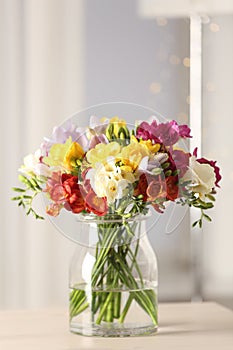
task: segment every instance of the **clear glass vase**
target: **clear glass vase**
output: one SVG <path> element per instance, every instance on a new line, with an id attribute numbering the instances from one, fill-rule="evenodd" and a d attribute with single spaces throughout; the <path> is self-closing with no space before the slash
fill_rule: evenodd
<path id="1" fill-rule="evenodd" d="M 79 226 L 79 232 L 82 239 L 82 245 L 78 243 L 70 267 L 70 278 L 69 282 L 70 292 L 69 298 L 70 308 L 70 331 L 76 333 L 88 336 L 119 337 L 145 335 L 155 333 L 158 327 L 157 308 L 157 292 L 158 284 L 157 259 L 148 239 L 146 229 L 146 215 L 139 215 L 130 219 L 124 219 L 120 216 L 94 217 L 85 215 L 80 217 Z"/>

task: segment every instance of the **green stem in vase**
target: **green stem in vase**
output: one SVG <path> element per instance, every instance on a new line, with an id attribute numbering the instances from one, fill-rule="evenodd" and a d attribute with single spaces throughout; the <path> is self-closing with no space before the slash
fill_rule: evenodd
<path id="1" fill-rule="evenodd" d="M 121 314 L 119 318 L 119 323 L 123 323 L 127 313 L 134 298 L 132 293 L 130 293 L 130 295 Z"/>

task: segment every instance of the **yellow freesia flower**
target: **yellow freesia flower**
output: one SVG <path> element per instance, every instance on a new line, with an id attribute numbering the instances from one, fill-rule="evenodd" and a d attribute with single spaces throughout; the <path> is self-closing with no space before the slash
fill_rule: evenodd
<path id="1" fill-rule="evenodd" d="M 97 144 L 95 148 L 88 151 L 86 155 L 87 159 L 87 161 L 93 166 L 91 167 L 95 167 L 97 163 L 101 163 L 105 164 L 107 162 L 107 158 L 113 156 L 111 157 L 115 157 L 118 156 L 121 150 L 121 146 L 116 142 L 112 142 L 107 144 L 103 144 L 101 143 Z"/>
<path id="2" fill-rule="evenodd" d="M 59 166 L 63 167 L 63 162 L 66 154 L 70 147 L 72 143 L 72 139 L 70 136 L 64 144 L 54 144 L 50 149 L 48 157 L 44 157 L 43 159 L 44 163 L 45 163 L 50 166 Z"/>
<path id="3" fill-rule="evenodd" d="M 83 158 L 84 154 L 85 153 L 80 145 L 76 142 L 72 142 L 72 138 L 70 136 L 64 144 L 54 144 L 51 148 L 48 157 L 44 157 L 43 160 L 47 165 L 51 166 L 64 167 L 70 170 L 77 166 L 76 160 L 79 159 Z"/>
<path id="4" fill-rule="evenodd" d="M 138 142 L 143 145 L 147 147 L 148 150 L 152 153 L 156 153 L 158 152 L 160 148 L 160 144 L 153 144 L 151 140 L 142 140 L 142 138 L 139 142 L 137 139 L 133 134 L 131 137 L 131 144 L 132 142 L 134 143 L 138 143 Z"/>
<path id="5" fill-rule="evenodd" d="M 73 142 L 70 146 L 68 150 L 65 155 L 64 160 L 64 166 L 69 170 L 71 170 L 77 166 L 77 160 L 78 160 L 82 159 L 85 153 L 79 143 L 75 142 Z"/>
<path id="6" fill-rule="evenodd" d="M 146 146 L 151 153 L 156 153 L 158 152 L 160 148 L 160 144 L 153 144 L 151 140 L 140 140 L 140 142 L 139 143 Z"/>
<path id="7" fill-rule="evenodd" d="M 143 158 L 150 155 L 150 152 L 148 148 L 143 144 L 141 144 L 137 142 L 132 142 L 127 146 L 123 147 L 120 156 L 119 154 L 119 159 L 122 163 L 122 164 L 127 166 L 131 168 L 131 172 L 137 169 L 140 163 Z"/>

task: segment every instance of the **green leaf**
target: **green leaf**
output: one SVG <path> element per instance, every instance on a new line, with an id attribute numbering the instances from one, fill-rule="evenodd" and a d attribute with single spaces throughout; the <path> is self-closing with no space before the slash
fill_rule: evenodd
<path id="1" fill-rule="evenodd" d="M 22 199 L 22 196 L 18 196 L 17 197 L 13 197 L 10 199 L 14 201 Z"/>
<path id="2" fill-rule="evenodd" d="M 164 170 L 168 168 L 170 165 L 170 163 L 168 162 L 166 162 L 161 165 L 161 166 Z"/>
<path id="3" fill-rule="evenodd" d="M 165 172 L 165 176 L 168 177 L 172 175 L 172 171 L 170 170 L 169 170 Z"/>
<path id="4" fill-rule="evenodd" d="M 32 199 L 32 196 L 28 195 L 22 195 L 22 198 L 27 199 Z"/>
<path id="5" fill-rule="evenodd" d="M 18 192 L 25 192 L 26 190 L 21 188 L 15 187 L 13 187 L 12 190 Z"/>
<path id="6" fill-rule="evenodd" d="M 199 220 L 195 221 L 192 225 L 193 229 L 199 222 Z"/>
<path id="7" fill-rule="evenodd" d="M 207 194 L 206 197 L 213 201 L 216 201 L 215 197 L 213 195 L 209 194 Z"/>
<path id="8" fill-rule="evenodd" d="M 206 214 L 204 213 L 202 214 L 205 219 L 210 222 L 213 220 Z"/>
<path id="9" fill-rule="evenodd" d="M 173 176 L 177 176 L 180 172 L 180 169 L 176 169 L 173 173 Z"/>

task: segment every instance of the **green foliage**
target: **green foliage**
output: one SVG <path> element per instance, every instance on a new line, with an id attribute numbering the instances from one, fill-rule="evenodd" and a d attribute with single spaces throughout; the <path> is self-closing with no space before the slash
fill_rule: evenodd
<path id="1" fill-rule="evenodd" d="M 43 220 L 44 218 L 38 214 L 36 212 L 32 207 L 32 204 L 34 199 L 38 194 L 42 192 L 42 189 L 40 185 L 40 184 L 44 182 L 34 175 L 30 177 L 30 179 L 24 175 L 19 175 L 19 180 L 24 186 L 24 188 L 16 187 L 14 187 L 11 189 L 19 194 L 11 199 L 18 202 L 18 206 L 22 206 L 26 211 L 26 215 L 32 214 L 36 219 L 40 219 Z"/>
<path id="2" fill-rule="evenodd" d="M 181 187 L 182 199 L 181 197 L 177 203 L 181 205 L 183 205 L 181 206 L 187 205 L 190 207 L 194 207 L 201 210 L 201 214 L 200 219 L 199 219 L 192 224 L 192 228 L 198 225 L 201 229 L 203 225 L 203 220 L 207 220 L 207 221 L 211 222 L 212 220 L 209 215 L 206 214 L 205 211 L 214 207 L 213 201 L 214 202 L 215 201 L 215 197 L 213 195 L 214 193 L 209 194 L 205 195 L 205 197 L 206 201 L 198 197 L 190 190 L 188 190 L 183 187 Z M 183 183 L 182 186 L 187 186 L 187 183 Z"/>

